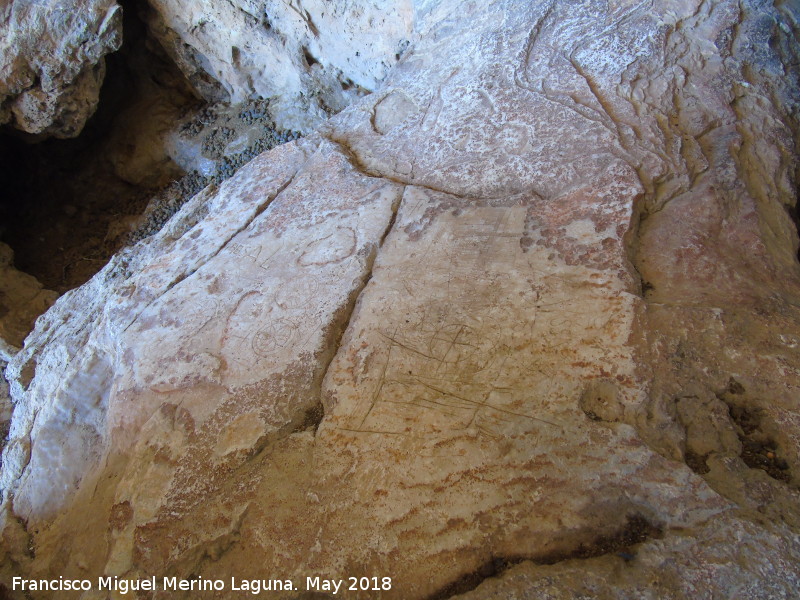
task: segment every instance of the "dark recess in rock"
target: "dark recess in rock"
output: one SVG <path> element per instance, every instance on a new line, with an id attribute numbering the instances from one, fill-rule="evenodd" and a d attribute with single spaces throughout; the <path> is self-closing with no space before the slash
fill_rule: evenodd
<path id="1" fill-rule="evenodd" d="M 183 204 L 210 183 L 221 183 L 259 153 L 297 137 L 298 133 L 277 131 L 267 111 L 268 100 L 245 102 L 237 118 L 220 118 L 219 109 L 204 105 L 175 64 L 147 32 L 140 15 L 147 5 L 139 0 L 122 1 L 124 12 L 124 41 L 121 50 L 107 57 L 107 73 L 98 109 L 78 138 L 41 140 L 8 129 L 0 136 L 1 184 L 7 192 L 0 201 L 0 241 L 7 243 L 15 250 L 15 267 L 36 277 L 46 288 L 63 293 L 86 282 L 122 247 L 139 241 L 158 231 Z M 136 130 L 148 127 L 147 120 L 160 119 L 172 125 L 171 119 L 136 107 L 163 106 L 163 98 L 187 119 L 182 132 L 203 136 L 203 155 L 217 162 L 215 173 L 206 176 L 196 171 L 186 173 L 169 158 L 137 170 L 147 172 L 147 180 L 136 182 L 123 175 L 149 150 L 137 148 Z M 241 151 L 227 152 L 226 145 L 247 126 L 256 130 L 252 143 Z M 164 142 L 144 139 L 155 146 Z"/>
<path id="2" fill-rule="evenodd" d="M 38 278 L 45 287 L 62 293 L 85 282 L 106 263 L 111 254 L 119 248 L 119 241 L 110 239 L 109 226 L 120 219 L 133 218 L 144 210 L 153 190 L 124 180 L 116 174 L 108 156 L 108 141 L 114 130 L 129 130 L 142 124 L 125 122 L 125 112 L 149 86 L 169 86 L 177 102 L 186 104 L 187 108 L 197 103 L 188 84 L 180 84 L 182 76 L 155 44 L 149 43 L 144 26 L 137 14 L 137 1 L 122 1 L 124 40 L 121 50 L 107 56 L 107 74 L 101 91 L 98 109 L 79 136 L 70 140 L 49 139 L 43 141 L 6 129 L 0 138 L 0 155 L 3 165 L 0 183 L 8 191 L 0 201 L 0 220 L 5 226 L 0 238 L 15 250 L 15 267 Z"/>
<path id="3" fill-rule="evenodd" d="M 550 565 L 573 559 L 587 559 L 610 554 L 618 554 L 625 562 L 635 558 L 635 552 L 633 547 L 650 539 L 663 537 L 662 528 L 653 524 L 641 515 L 633 514 L 628 516 L 623 527 L 616 532 L 598 536 L 591 542 L 578 544 L 574 549 L 566 552 L 557 552 L 543 557 L 493 557 L 473 572 L 463 576 L 432 595 L 427 600 L 443 600 L 475 589 L 486 579 L 499 576 L 511 567 L 526 561 L 543 565 Z"/>

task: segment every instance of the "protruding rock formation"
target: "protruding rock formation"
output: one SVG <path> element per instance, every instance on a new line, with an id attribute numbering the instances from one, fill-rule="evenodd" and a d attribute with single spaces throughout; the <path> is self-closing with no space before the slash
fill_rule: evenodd
<path id="1" fill-rule="evenodd" d="M 16 408 L 2 467 L 2 568 L 32 577 L 171 576 L 195 580 L 289 578 L 302 593 L 309 578 L 392 577 L 392 589 L 349 591 L 351 598 L 476 598 L 791 597 L 800 581 L 800 421 L 800 268 L 793 218 L 797 186 L 798 16 L 792 3 L 679 0 L 658 3 L 596 0 L 462 2 L 418 2 L 412 44 L 378 90 L 325 123 L 317 133 L 260 155 L 231 179 L 192 198 L 158 233 L 123 252 L 86 285 L 66 294 L 43 316 L 8 370 Z"/>
<path id="2" fill-rule="evenodd" d="M 22 346 L 24 339 L 33 328 L 35 319 L 49 308 L 56 301 L 57 293 L 45 289 L 35 278 L 19 271 L 13 267 L 13 251 L 5 244 L 0 243 L 0 448 L 4 447 L 10 423 L 12 405 L 7 382 L 4 377 L 3 372 L 9 362 Z"/>
<path id="3" fill-rule="evenodd" d="M 87 120 L 95 111 L 105 71 L 103 56 L 119 48 L 122 41 L 121 7 L 113 0 L 56 0 L 24 1 L 4 0 L 0 5 L 0 124 L 10 123 L 13 127 L 32 134 L 41 134 L 64 138 L 74 137 L 80 133 Z"/>

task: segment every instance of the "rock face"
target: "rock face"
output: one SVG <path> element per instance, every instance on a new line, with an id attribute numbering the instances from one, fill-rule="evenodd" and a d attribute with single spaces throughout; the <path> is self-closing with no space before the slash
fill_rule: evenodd
<path id="1" fill-rule="evenodd" d="M 413 27 L 414 9 L 411 0 L 350 0 L 334 3 L 321 0 L 234 0 L 229 2 L 173 0 L 150 0 L 146 18 L 151 32 L 162 44 L 195 87 L 208 100 L 238 104 L 248 99 L 276 97 L 274 108 L 281 128 L 305 130 L 332 112 L 337 112 L 367 91 L 373 90 L 404 51 Z"/>
<path id="2" fill-rule="evenodd" d="M 0 448 L 4 447 L 11 419 L 12 405 L 8 384 L 3 374 L 8 363 L 22 345 L 24 339 L 33 328 L 35 319 L 54 303 L 57 297 L 55 292 L 46 289 L 33 277 L 14 268 L 13 263 L 14 252 L 5 244 L 0 243 Z"/>
<path id="3" fill-rule="evenodd" d="M 57 297 L 55 292 L 43 289 L 42 285 L 34 278 L 18 271 L 13 266 L 13 251 L 5 244 L 0 243 L 0 345 L 5 345 L 5 350 L 0 347 L 0 360 L 8 360 L 10 355 L 22 346 L 23 340 L 33 328 L 35 319 L 54 303 Z"/>
<path id="4" fill-rule="evenodd" d="M 3 0 L 0 4 L 0 124 L 10 123 L 14 127 L 28 133 L 50 135 L 61 138 L 74 137 L 80 133 L 86 121 L 95 111 L 105 70 L 103 56 L 119 48 L 122 38 L 121 8 L 114 0 L 59 0 L 25 1 Z"/>
<path id="5" fill-rule="evenodd" d="M 797 7 L 790 3 L 678 0 L 667 2 L 457 2 L 419 2 L 412 45 L 378 90 L 327 122 L 317 133 L 261 155 L 228 181 L 193 198 L 158 233 L 119 255 L 88 284 L 63 296 L 43 317 L 7 370 L 16 407 L 2 466 L 3 575 L 137 578 L 159 575 L 212 579 L 292 578 L 300 598 L 308 577 L 393 577 L 391 590 L 349 592 L 353 598 L 576 598 L 792 597 L 800 583 L 800 405 L 800 269 L 794 223 L 798 132 Z"/>

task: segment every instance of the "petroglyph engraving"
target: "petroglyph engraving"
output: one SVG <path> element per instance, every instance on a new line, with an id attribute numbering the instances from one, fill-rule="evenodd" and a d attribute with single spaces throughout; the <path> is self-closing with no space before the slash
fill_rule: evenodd
<path id="1" fill-rule="evenodd" d="M 294 281 L 283 283 L 278 289 L 275 294 L 275 303 L 281 308 L 287 310 L 296 310 L 305 309 L 316 298 L 320 292 L 321 286 L 317 279 L 308 277 L 310 278 L 301 278 Z"/>
<path id="2" fill-rule="evenodd" d="M 443 278 L 448 282 L 460 276 L 467 276 L 473 279 L 491 279 L 509 268 L 508 259 L 517 255 L 513 247 L 523 235 L 526 209 L 522 207 L 487 207 L 475 212 L 471 218 L 460 217 L 452 221 L 452 239 L 444 240 L 433 237 L 419 254 L 419 265 L 405 275 L 405 279 L 413 279 L 418 276 L 420 268 L 437 270 L 439 280 Z M 433 267 L 428 265 L 429 260 L 443 252 L 449 260 L 435 262 Z M 461 288 L 464 295 L 474 299 L 474 288 Z M 497 268 L 497 263 L 502 263 L 502 268 Z"/>
<path id="3" fill-rule="evenodd" d="M 298 259 L 297 263 L 303 266 L 335 264 L 340 262 L 351 256 L 355 251 L 357 244 L 357 237 L 353 228 L 340 226 L 333 232 L 309 244 Z"/>
<path id="4" fill-rule="evenodd" d="M 219 300 L 210 297 L 206 297 L 197 300 L 189 309 L 187 316 L 187 329 L 192 336 L 196 335 L 202 330 L 219 315 L 221 304 Z"/>
<path id="5" fill-rule="evenodd" d="M 254 334 L 251 341 L 251 346 L 256 355 L 263 357 L 267 357 L 274 352 L 288 347 L 293 339 L 298 338 L 301 324 L 293 319 L 285 318 L 280 318 L 269 323 Z"/>
<path id="6" fill-rule="evenodd" d="M 241 259 L 248 259 L 253 262 L 257 261 L 263 249 L 260 245 L 252 245 L 246 246 L 240 243 L 233 242 L 233 243 L 228 244 L 227 248 L 230 253 Z"/>
<path id="7" fill-rule="evenodd" d="M 399 125 L 413 114 L 419 111 L 419 108 L 415 102 L 404 93 L 400 91 L 392 91 L 377 103 L 374 109 L 372 121 L 373 127 L 379 134 L 385 134 L 395 127 Z"/>
<path id="8" fill-rule="evenodd" d="M 506 362 L 514 353 L 498 339 L 504 329 L 491 316 L 491 310 L 479 311 L 475 316 L 454 305 L 442 302 L 420 308 L 419 316 L 406 319 L 402 326 L 381 330 L 377 364 L 373 363 L 370 370 L 379 374 L 374 380 L 371 394 L 363 398 L 348 420 L 356 431 L 390 433 L 416 436 L 431 433 L 472 429 L 492 437 L 509 430 L 553 424 L 527 413 L 517 391 L 506 385 Z"/>
<path id="9" fill-rule="evenodd" d="M 521 155 L 529 151 L 530 147 L 529 138 L 529 127 L 520 123 L 509 123 L 503 130 L 500 138 L 502 141 L 504 150 L 510 154 Z"/>
<path id="10" fill-rule="evenodd" d="M 428 343 L 428 348 L 432 356 L 441 363 L 455 364 L 464 361 L 474 355 L 479 346 L 480 341 L 475 330 L 464 324 L 451 323 L 443 326 L 434 332 Z"/>

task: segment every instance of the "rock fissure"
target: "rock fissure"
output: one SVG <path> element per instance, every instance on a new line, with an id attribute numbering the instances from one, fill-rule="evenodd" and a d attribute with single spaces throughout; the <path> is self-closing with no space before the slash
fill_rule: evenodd
<path id="1" fill-rule="evenodd" d="M 223 251 L 231 242 L 235 238 L 242 232 L 247 230 L 250 226 L 269 206 L 282 192 L 290 186 L 296 174 L 295 174 L 277 188 L 278 189 L 265 200 L 262 201 L 244 223 L 237 229 L 230 233 L 222 243 L 218 246 L 214 252 L 209 255 L 200 263 L 192 267 L 192 269 L 178 274 L 176 278 L 169 282 L 161 293 L 161 294 L 155 297 L 124 327 L 123 332 L 127 331 L 137 320 L 153 303 L 157 302 L 162 295 L 178 285 L 211 261 Z M 175 218 L 181 218 L 179 213 Z"/>
<path id="2" fill-rule="evenodd" d="M 639 546 L 651 540 L 663 538 L 664 533 L 661 527 L 654 525 L 641 515 L 634 514 L 627 517 L 625 523 L 618 531 L 608 534 L 595 536 L 592 541 L 578 544 L 575 548 L 545 556 L 525 557 L 493 557 L 472 573 L 463 576 L 427 598 L 426 600 L 446 600 L 459 597 L 476 589 L 488 580 L 499 578 L 506 572 L 519 565 L 526 564 L 542 566 L 548 566 L 567 561 L 584 560 L 605 556 L 613 556 L 626 563 L 636 558 L 636 551 Z"/>
<path id="3" fill-rule="evenodd" d="M 331 132 L 324 130 L 320 132 L 324 138 L 337 146 L 356 171 L 368 177 L 382 179 L 403 186 L 412 186 L 442 194 L 453 195 L 467 201 L 502 201 L 508 196 L 477 196 L 457 194 L 452 190 L 429 185 L 411 178 L 403 178 L 394 173 L 388 173 L 381 169 L 371 167 L 359 157 L 358 153 L 348 145 L 347 140 L 342 138 Z"/>
<path id="4" fill-rule="evenodd" d="M 336 355 L 341 351 L 342 341 L 350 325 L 362 294 L 371 280 L 374 267 L 386 239 L 394 230 L 396 221 L 405 193 L 405 186 L 397 195 L 391 206 L 391 212 L 385 228 L 381 234 L 377 246 L 368 251 L 364 272 L 360 279 L 360 284 L 352 290 L 350 296 L 340 310 L 342 317 L 334 318 L 329 329 L 333 333 L 328 336 L 332 337 L 331 342 L 327 344 L 329 349 L 322 355 L 321 364 L 322 364 L 321 375 L 316 386 L 315 394 L 318 399 L 317 407 L 311 409 L 310 418 L 313 422 L 315 434 L 325 415 L 325 411 L 323 399 L 323 386 Z"/>

